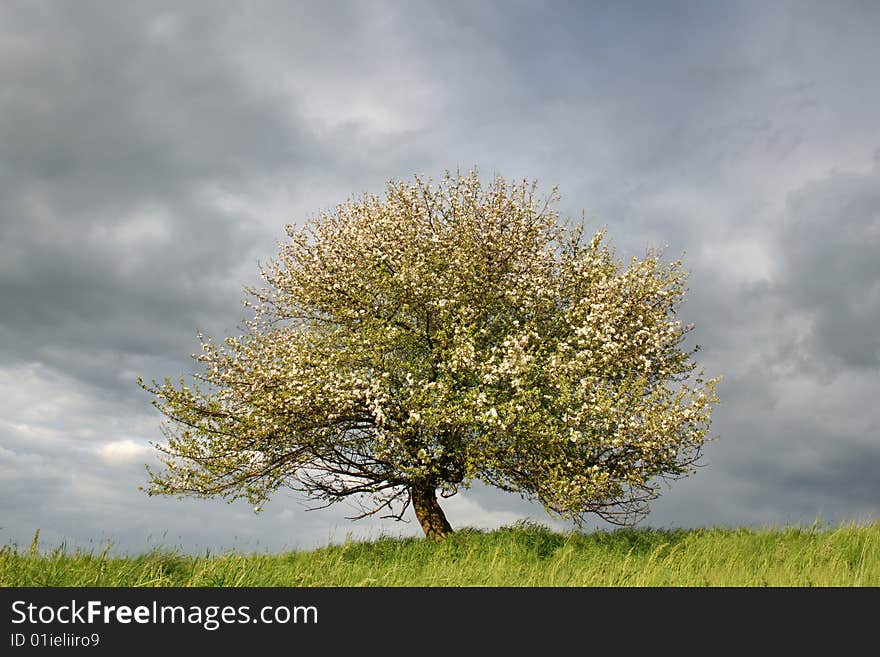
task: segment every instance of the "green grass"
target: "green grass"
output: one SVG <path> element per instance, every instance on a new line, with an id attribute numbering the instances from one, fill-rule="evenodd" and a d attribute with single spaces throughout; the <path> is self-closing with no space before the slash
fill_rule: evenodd
<path id="1" fill-rule="evenodd" d="M 119 557 L 60 548 L 50 553 L 39 553 L 36 540 L 28 551 L 9 546 L 0 548 L 0 585 L 8 586 L 880 586 L 880 521 L 870 525 L 843 525 L 835 528 L 729 529 L 719 528 L 684 530 L 629 529 L 606 532 L 560 534 L 536 525 L 522 524 L 489 532 L 463 529 L 440 544 L 420 539 L 384 538 L 371 542 L 348 542 L 311 551 L 274 554 L 225 554 L 194 556 L 174 551 L 156 550 L 142 555 Z"/>

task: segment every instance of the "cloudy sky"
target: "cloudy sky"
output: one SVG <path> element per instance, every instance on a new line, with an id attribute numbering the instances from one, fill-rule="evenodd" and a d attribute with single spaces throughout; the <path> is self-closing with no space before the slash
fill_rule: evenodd
<path id="1" fill-rule="evenodd" d="M 880 517 L 880 102 L 879 59 L 880 2 L 410 2 L 57 2 L 6 0 L 0 7 L 0 541 L 26 546 L 39 527 L 43 546 L 67 545 L 137 552 L 159 544 L 189 550 L 306 548 L 343 538 L 419 532 L 416 523 L 349 522 L 350 507 L 307 512 L 305 500 L 280 492 L 258 517 L 246 504 L 147 497 L 139 489 L 153 455 L 147 441 L 160 439 L 158 414 L 135 381 L 195 371 L 196 331 L 223 337 L 244 317 L 242 286 L 256 281 L 259 262 L 273 256 L 285 223 L 299 223 L 362 192 L 383 192 L 386 181 L 477 166 L 482 174 L 538 180 L 544 190 L 559 184 L 562 214 L 604 227 L 622 256 L 660 245 L 692 271 L 682 319 L 693 322 L 707 374 L 724 376 L 703 469 L 662 494 L 646 524 L 665 527 L 865 521 Z M 493 490 L 477 487 L 445 504 L 453 526 L 497 527 L 524 518 L 552 524 L 541 508 Z"/>

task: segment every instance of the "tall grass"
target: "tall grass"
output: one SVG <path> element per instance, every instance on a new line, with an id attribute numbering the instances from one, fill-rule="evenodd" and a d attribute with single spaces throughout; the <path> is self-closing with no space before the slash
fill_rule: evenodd
<path id="1" fill-rule="evenodd" d="M 870 525 L 845 525 L 834 528 L 728 529 L 663 530 L 639 529 L 560 534 L 538 525 L 520 525 L 487 532 L 463 529 L 439 544 L 420 539 L 384 538 L 369 543 L 348 542 L 311 551 L 276 554 L 227 553 L 197 556 L 159 549 L 138 556 L 112 557 L 108 554 L 60 549 L 40 554 L 36 540 L 28 550 L 0 547 L 0 586 L 805 586 L 880 586 L 880 521 Z"/>

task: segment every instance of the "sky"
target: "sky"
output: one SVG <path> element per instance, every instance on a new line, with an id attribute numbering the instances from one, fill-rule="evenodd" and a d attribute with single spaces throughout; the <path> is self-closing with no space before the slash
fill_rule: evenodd
<path id="1" fill-rule="evenodd" d="M 678 317 L 693 324 L 699 362 L 710 376 L 722 375 L 709 443 L 697 473 L 664 489 L 643 525 L 657 527 L 752 526 L 873 521 L 880 516 L 880 178 L 879 2 L 792 2 L 453 2 L 149 2 L 8 0 L 0 4 L 0 543 L 27 546 L 39 528 L 41 545 L 138 553 L 157 546 L 192 551 L 306 549 L 351 538 L 420 534 L 416 521 L 346 520 L 358 510 L 344 505 L 310 512 L 308 500 L 281 490 L 258 516 L 245 502 L 148 497 L 144 464 L 156 462 L 150 441 L 161 440 L 159 414 L 136 381 L 196 372 L 197 331 L 223 338 L 245 317 L 243 286 L 258 282 L 258 264 L 274 256 L 286 223 L 299 224 L 364 192 L 383 194 L 386 182 L 476 167 L 484 178 L 534 179 L 545 193 L 558 184 L 561 216 L 603 228 L 622 257 L 658 247 L 690 271 L 688 299 Z M 494 528 L 526 519 L 562 529 L 569 527 L 520 497 L 477 485 L 443 504 L 452 526 Z"/>

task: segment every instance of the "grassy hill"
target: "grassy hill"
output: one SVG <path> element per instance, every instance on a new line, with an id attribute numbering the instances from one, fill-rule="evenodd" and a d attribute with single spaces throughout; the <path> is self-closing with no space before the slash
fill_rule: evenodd
<path id="1" fill-rule="evenodd" d="M 606 532 L 560 534 L 536 525 L 521 525 L 488 532 L 461 530 L 440 544 L 418 539 L 386 538 L 366 543 L 350 542 L 309 551 L 274 554 L 225 554 L 194 556 L 171 551 L 155 551 L 137 556 L 119 557 L 59 549 L 47 554 L 12 547 L 0 547 L 0 585 L 5 586 L 880 586 L 880 521 L 868 526 L 846 525 L 834 528 L 728 529 L 720 528 L 684 530 L 628 529 Z"/>

